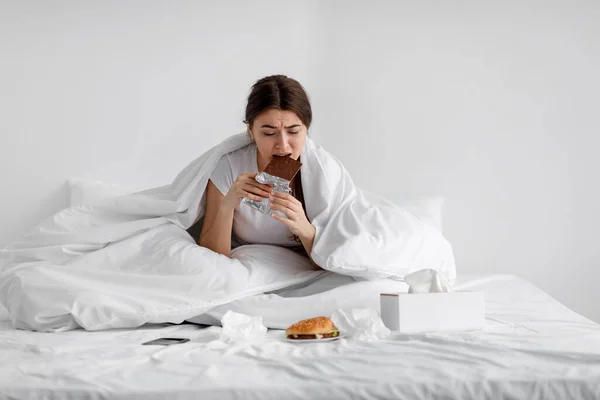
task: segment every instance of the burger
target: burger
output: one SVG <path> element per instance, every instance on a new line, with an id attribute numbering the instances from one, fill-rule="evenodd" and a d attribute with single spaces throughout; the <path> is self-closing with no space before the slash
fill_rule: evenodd
<path id="1" fill-rule="evenodd" d="M 330 318 L 324 317 L 322 316 L 299 321 L 286 329 L 286 338 L 294 340 L 319 339 L 339 337 L 339 331 L 335 326 Z"/>

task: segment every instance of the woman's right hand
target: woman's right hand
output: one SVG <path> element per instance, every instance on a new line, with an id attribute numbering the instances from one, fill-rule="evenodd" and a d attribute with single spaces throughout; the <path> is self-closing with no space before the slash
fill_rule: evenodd
<path id="1" fill-rule="evenodd" d="M 224 198 L 222 205 L 230 209 L 234 209 L 239 205 L 242 198 L 247 198 L 256 201 L 262 201 L 263 198 L 270 198 L 272 191 L 272 186 L 260 183 L 255 180 L 257 173 L 244 173 L 239 175 Z"/>

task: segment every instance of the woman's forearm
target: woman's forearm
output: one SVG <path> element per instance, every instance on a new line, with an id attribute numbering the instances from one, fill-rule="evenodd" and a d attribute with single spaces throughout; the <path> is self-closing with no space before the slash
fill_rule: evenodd
<path id="1" fill-rule="evenodd" d="M 214 218 L 210 223 L 210 225 L 201 236 L 198 244 L 220 254 L 230 257 L 231 255 L 231 238 L 233 222 L 234 210 L 225 206 L 221 206 Z"/>
<path id="2" fill-rule="evenodd" d="M 311 254 L 314 243 L 315 236 L 316 232 L 316 229 L 311 224 L 310 226 L 306 233 L 300 236 L 299 237 L 303 246 L 307 253 L 310 260 L 316 265 L 312 259 Z"/>

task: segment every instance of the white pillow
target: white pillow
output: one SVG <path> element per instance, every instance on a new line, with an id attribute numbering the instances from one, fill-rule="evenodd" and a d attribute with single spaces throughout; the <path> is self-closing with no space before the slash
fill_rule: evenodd
<path id="1" fill-rule="evenodd" d="M 109 198 L 116 197 L 136 192 L 138 189 L 132 187 L 121 185 L 106 183 L 100 181 L 77 179 L 69 179 L 67 182 L 69 202 L 70 206 L 76 206 L 84 204 L 92 204 L 104 199 Z"/>

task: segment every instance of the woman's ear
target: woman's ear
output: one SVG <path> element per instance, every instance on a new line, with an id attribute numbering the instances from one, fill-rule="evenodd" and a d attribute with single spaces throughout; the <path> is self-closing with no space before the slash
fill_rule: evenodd
<path id="1" fill-rule="evenodd" d="M 247 124 L 247 126 L 248 134 L 251 140 L 254 141 L 255 139 L 254 140 L 254 135 L 251 127 L 250 124 Z"/>

